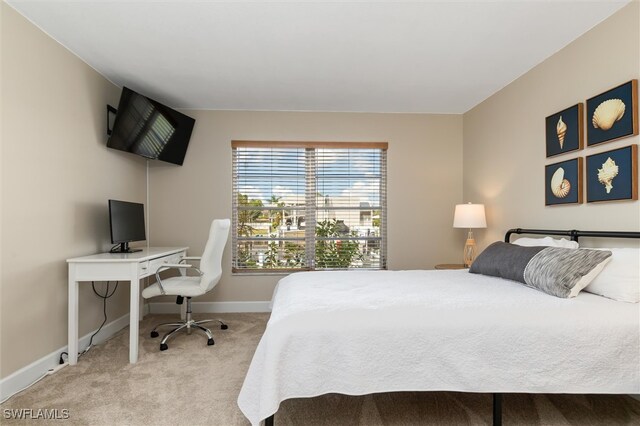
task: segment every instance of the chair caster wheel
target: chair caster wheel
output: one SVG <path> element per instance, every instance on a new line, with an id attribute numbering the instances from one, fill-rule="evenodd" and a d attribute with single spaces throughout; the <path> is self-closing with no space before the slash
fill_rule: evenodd
<path id="1" fill-rule="evenodd" d="M 214 340 L 212 339 L 208 339 L 207 344 L 209 346 L 214 345 Z"/>
<path id="2" fill-rule="evenodd" d="M 224 324 L 223 324 L 219 327 L 223 330 L 224 330 L 228 329 L 228 325 Z"/>
<path id="3" fill-rule="evenodd" d="M 150 336 L 151 338 L 155 338 L 159 336 L 159 333 L 156 331 L 151 331 Z"/>
<path id="4" fill-rule="evenodd" d="M 164 344 L 160 344 L 160 350 L 163 351 L 164 351 L 168 349 L 168 345 L 163 343 Z"/>

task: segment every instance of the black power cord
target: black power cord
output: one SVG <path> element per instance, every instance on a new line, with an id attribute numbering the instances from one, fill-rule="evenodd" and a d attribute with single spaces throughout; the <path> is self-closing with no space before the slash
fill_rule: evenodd
<path id="1" fill-rule="evenodd" d="M 106 290 L 104 295 L 100 294 L 96 289 L 94 280 L 92 283 L 92 289 L 94 294 L 103 300 L 103 321 L 99 328 L 91 335 L 89 344 L 86 349 L 78 354 L 78 358 L 88 352 L 93 345 L 93 339 L 103 328 L 107 321 L 107 309 L 106 311 L 107 303 L 107 299 L 111 298 L 115 293 L 118 287 L 119 281 L 116 281 L 114 289 L 110 292 L 109 288 L 112 282 L 107 281 Z M 68 356 L 68 352 L 62 352 L 59 359 L 59 364 L 64 364 L 63 354 Z"/>

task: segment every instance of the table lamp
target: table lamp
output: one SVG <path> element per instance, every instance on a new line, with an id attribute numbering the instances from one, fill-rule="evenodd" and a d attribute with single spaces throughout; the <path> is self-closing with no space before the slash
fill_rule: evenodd
<path id="1" fill-rule="evenodd" d="M 467 228 L 469 229 L 463 253 L 463 259 L 465 267 L 470 267 L 473 262 L 475 257 L 476 245 L 472 231 L 473 228 L 486 228 L 486 222 L 484 205 L 468 203 L 469 204 L 458 204 L 455 208 L 453 228 Z"/>

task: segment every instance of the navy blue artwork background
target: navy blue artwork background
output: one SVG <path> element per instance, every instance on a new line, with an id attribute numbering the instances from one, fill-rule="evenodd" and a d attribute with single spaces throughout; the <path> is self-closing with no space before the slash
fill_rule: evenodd
<path id="1" fill-rule="evenodd" d="M 546 157 L 548 157 L 567 152 L 579 149 L 579 112 L 578 105 L 573 106 L 546 118 Z M 560 148 L 556 127 L 561 115 L 562 119 L 567 126 L 563 148 Z"/>
<path id="2" fill-rule="evenodd" d="M 633 111 L 632 94 L 632 82 L 629 82 L 602 94 L 597 96 L 587 101 L 587 113 L 586 117 L 587 123 L 587 145 L 593 145 L 633 134 L 633 117 L 637 112 Z M 596 108 L 603 102 L 610 99 L 621 99 L 625 105 L 625 111 L 623 117 L 612 126 L 611 129 L 604 131 L 599 128 L 594 128 L 592 122 L 593 114 Z"/>
<path id="3" fill-rule="evenodd" d="M 578 158 L 545 166 L 545 204 L 549 205 L 559 204 L 578 203 L 578 185 L 579 181 L 578 176 Z M 551 178 L 556 171 L 561 166 L 564 170 L 564 178 L 570 182 L 571 188 L 569 194 L 564 198 L 557 198 L 551 191 L 550 184 Z"/>
<path id="4" fill-rule="evenodd" d="M 614 150 L 587 157 L 586 172 L 587 170 L 587 202 L 615 200 L 630 199 L 632 195 L 632 149 L 631 146 Z M 612 190 L 607 195 L 605 186 L 598 181 L 598 170 L 610 156 L 618 167 L 618 174 L 612 181 Z"/>

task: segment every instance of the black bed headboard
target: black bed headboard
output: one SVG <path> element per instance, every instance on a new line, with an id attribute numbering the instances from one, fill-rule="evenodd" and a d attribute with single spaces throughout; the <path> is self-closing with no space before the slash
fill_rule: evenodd
<path id="1" fill-rule="evenodd" d="M 525 234 L 544 235 L 565 236 L 569 237 L 573 241 L 578 241 L 578 237 L 594 237 L 617 238 L 640 238 L 640 232 L 624 231 L 590 231 L 568 230 L 547 230 L 531 229 L 515 228 L 507 231 L 505 235 L 505 242 L 510 242 L 510 238 L 512 234 Z"/>

